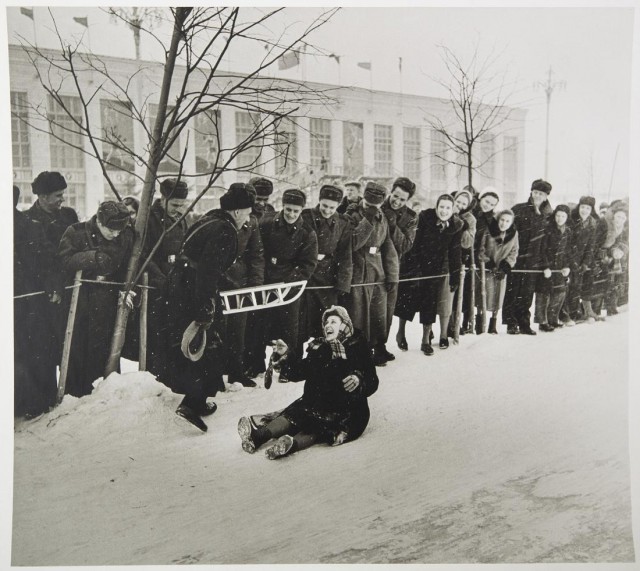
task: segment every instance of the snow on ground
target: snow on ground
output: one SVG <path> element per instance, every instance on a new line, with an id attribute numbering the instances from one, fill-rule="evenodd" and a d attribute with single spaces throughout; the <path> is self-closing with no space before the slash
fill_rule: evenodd
<path id="1" fill-rule="evenodd" d="M 370 401 L 372 421 L 361 439 L 340 447 L 317 446 L 277 461 L 268 461 L 260 451 L 252 456 L 242 451 L 235 427 L 240 416 L 279 409 L 301 394 L 302 384 L 276 384 L 268 391 L 263 388 L 228 391 L 215 397 L 220 409 L 208 420 L 209 432 L 203 435 L 173 414 L 180 399 L 146 373 L 115 374 L 100 382 L 92 395 L 79 399 L 67 396 L 57 410 L 32 421 L 19 421 L 15 431 L 12 565 L 54 565 L 304 563 L 492 563 L 633 562 L 628 441 L 628 315 L 624 313 L 603 322 L 536 336 L 464 336 L 459 344 L 428 358 L 419 351 L 419 325 L 408 328 L 410 349 L 403 354 L 390 342 L 397 360 L 378 371 L 382 384 Z"/>

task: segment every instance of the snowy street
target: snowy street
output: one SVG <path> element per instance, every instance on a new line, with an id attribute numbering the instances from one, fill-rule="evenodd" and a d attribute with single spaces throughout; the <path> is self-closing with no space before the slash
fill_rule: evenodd
<path id="1" fill-rule="evenodd" d="M 632 539 L 628 431 L 628 312 L 600 322 L 532 336 L 507 336 L 503 325 L 499 335 L 463 336 L 459 344 L 428 358 L 420 352 L 420 325 L 408 324 L 409 352 L 403 353 L 395 347 L 395 322 L 388 347 L 397 359 L 379 370 L 380 387 L 370 400 L 371 422 L 361 439 L 341 447 L 316 446 L 275 462 L 267 460 L 261 450 L 252 456 L 242 451 L 235 427 L 240 416 L 280 409 L 302 393 L 302 384 L 276 384 L 271 388 L 230 390 L 215 397 L 219 410 L 206 420 L 210 430 L 205 435 L 178 419 L 174 411 L 180 399 L 146 373 L 114 375 L 100 383 L 92 395 L 79 399 L 67 396 L 56 410 L 33 421 L 20 421 L 16 429 L 12 565 L 40 565 L 364 563 L 519 563 L 630 562 L 635 559 Z"/>

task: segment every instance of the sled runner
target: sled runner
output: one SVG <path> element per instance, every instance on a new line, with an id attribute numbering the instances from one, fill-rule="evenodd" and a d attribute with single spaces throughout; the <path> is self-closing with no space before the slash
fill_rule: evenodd
<path id="1" fill-rule="evenodd" d="M 261 286 L 250 287 L 219 292 L 223 302 L 223 314 L 231 314 L 264 309 L 286 305 L 295 301 L 301 296 L 307 283 L 305 280 L 287 283 L 268 284 Z"/>

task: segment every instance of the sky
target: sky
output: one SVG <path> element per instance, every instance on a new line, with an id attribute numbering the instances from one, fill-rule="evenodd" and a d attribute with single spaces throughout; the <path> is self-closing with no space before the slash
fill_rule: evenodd
<path id="1" fill-rule="evenodd" d="M 549 163 L 547 179 L 553 184 L 555 201 L 574 201 L 591 189 L 599 200 L 628 195 L 633 3 L 615 7 L 459 8 L 437 7 L 348 7 L 340 9 L 326 24 L 312 34 L 310 40 L 325 56 L 304 55 L 300 66 L 287 71 L 275 72 L 278 76 L 407 93 L 436 96 L 443 95 L 434 79 L 446 77 L 439 59 L 438 45 L 446 46 L 466 62 L 475 48 L 481 56 L 495 55 L 494 69 L 513 86 L 510 104 L 527 109 L 524 184 L 544 176 L 546 101 L 543 85 L 551 67 L 554 86 L 549 109 Z M 82 38 L 94 52 L 126 57 L 134 55 L 132 35 L 97 7 L 52 8 L 61 31 L 70 37 Z M 15 7 L 7 9 L 8 41 L 15 44 L 21 35 L 31 42 L 35 36 L 39 45 L 55 47 L 48 9 L 35 6 L 35 25 Z M 281 32 L 292 34 L 328 8 L 288 8 L 270 26 L 259 31 L 264 39 Z M 263 43 L 253 42 L 227 57 L 226 67 L 238 72 L 262 55 Z M 143 40 L 141 57 L 153 59 L 159 55 L 152 42 Z M 73 21 L 73 17 L 88 17 L 88 29 Z M 371 72 L 357 66 L 358 62 L 371 62 Z M 327 55 L 339 55 L 340 64 Z M 402 74 L 398 69 L 402 57 Z"/>

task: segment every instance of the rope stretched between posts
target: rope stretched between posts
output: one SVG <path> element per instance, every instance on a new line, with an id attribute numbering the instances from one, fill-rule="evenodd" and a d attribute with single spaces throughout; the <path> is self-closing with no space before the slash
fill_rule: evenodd
<path id="1" fill-rule="evenodd" d="M 101 280 L 80 279 L 81 284 L 77 284 L 66 286 L 62 289 L 69 290 L 81 287 L 82 283 L 90 283 L 108 285 L 119 285 L 124 286 L 127 284 L 123 282 L 117 282 Z M 51 292 L 41 291 L 36 292 L 28 293 L 13 296 L 13 300 L 31 297 L 38 295 L 46 294 Z M 143 285 L 139 284 L 134 287 L 149 289 L 158 289 L 153 286 Z"/>

